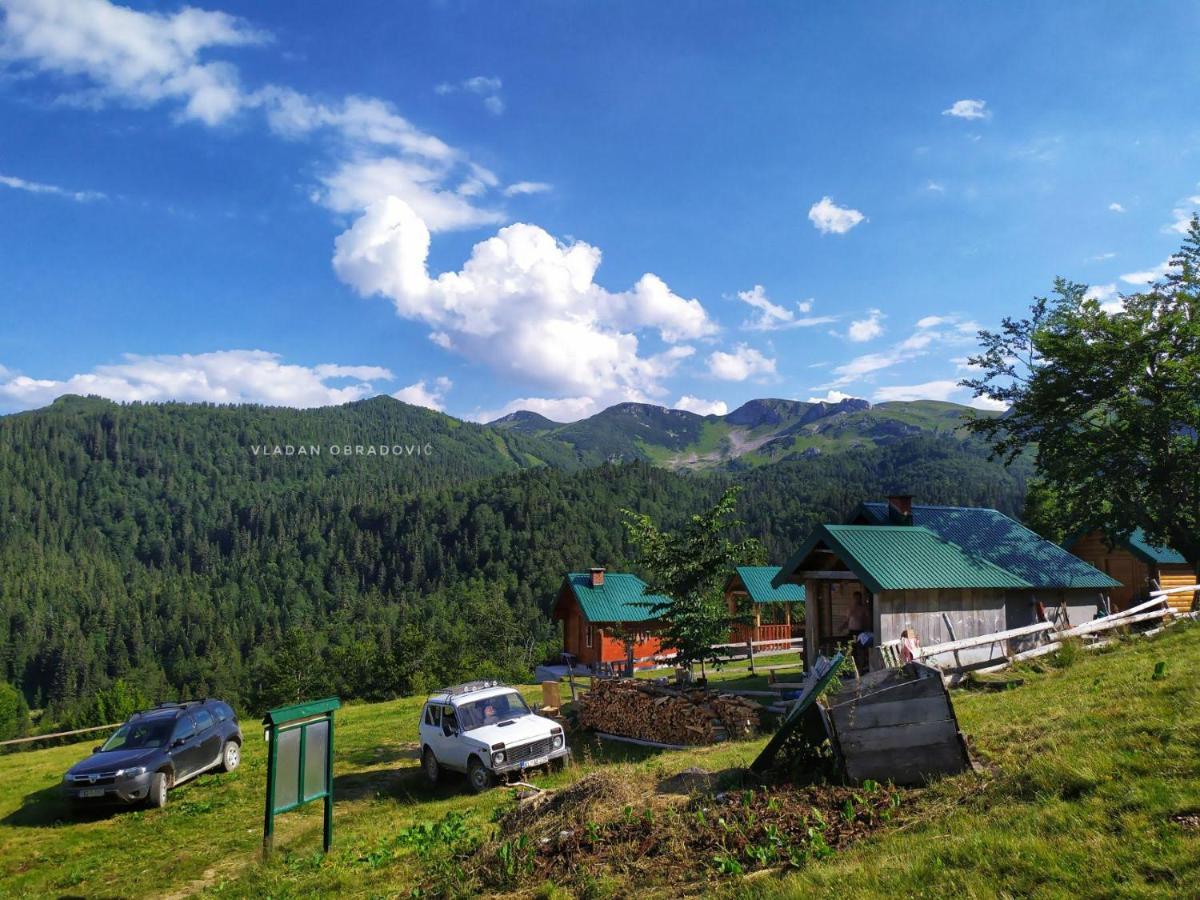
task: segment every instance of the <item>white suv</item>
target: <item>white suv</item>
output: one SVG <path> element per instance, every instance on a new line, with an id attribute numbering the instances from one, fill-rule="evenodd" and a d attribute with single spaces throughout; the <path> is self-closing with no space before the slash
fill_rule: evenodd
<path id="1" fill-rule="evenodd" d="M 466 773 L 472 790 L 481 792 L 493 786 L 498 778 L 539 766 L 564 764 L 569 753 L 562 727 L 555 721 L 534 714 L 518 691 L 497 682 L 480 681 L 447 688 L 430 696 L 424 707 L 419 728 L 424 773 L 432 783 L 437 783 L 443 769 Z"/>

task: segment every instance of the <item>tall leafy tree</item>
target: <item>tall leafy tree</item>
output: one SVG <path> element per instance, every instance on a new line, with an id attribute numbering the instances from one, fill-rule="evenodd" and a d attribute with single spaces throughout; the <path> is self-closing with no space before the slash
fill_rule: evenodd
<path id="1" fill-rule="evenodd" d="M 1180 251 L 1173 256 L 1165 277 L 1141 292 L 1122 297 L 1118 308 L 1102 306 L 1082 284 L 1057 279 L 1052 297 L 1035 299 L 1027 319 L 1005 319 L 999 332 L 980 332 L 982 352 L 969 360 L 982 374 L 962 382 L 977 395 L 1010 406 L 1001 418 L 976 418 L 968 427 L 990 440 L 996 453 L 1010 460 L 1031 448 L 1044 486 L 1039 495 L 1039 511 L 1049 524 L 1065 532 L 1099 527 L 1120 535 L 1142 527 L 1152 541 L 1173 546 L 1200 570 L 1200 219 L 1194 216 Z"/>
<path id="2" fill-rule="evenodd" d="M 676 650 L 678 660 L 687 665 L 699 662 L 703 673 L 706 662 L 716 662 L 720 653 L 713 647 L 727 641 L 732 620 L 723 597 L 722 586 L 734 566 L 760 562 L 763 556 L 761 545 L 754 537 L 736 541 L 731 538 L 744 524 L 734 517 L 739 487 L 729 487 L 709 511 L 692 516 L 685 525 L 673 533 L 663 532 L 649 516 L 626 510 L 626 525 L 631 541 L 637 549 L 639 561 L 648 576 L 648 592 L 664 596 L 664 601 L 650 604 L 652 613 L 663 621 L 661 636 L 665 647 Z"/>

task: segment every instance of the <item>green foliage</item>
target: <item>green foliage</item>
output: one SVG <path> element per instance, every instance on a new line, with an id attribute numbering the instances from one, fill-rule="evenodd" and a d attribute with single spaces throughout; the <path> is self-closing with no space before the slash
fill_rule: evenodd
<path id="1" fill-rule="evenodd" d="M 687 524 L 674 533 L 663 532 L 647 515 L 626 511 L 627 525 L 632 543 L 638 548 L 639 562 L 648 575 L 648 593 L 663 595 L 667 601 L 655 603 L 651 611 L 664 622 L 660 632 L 664 646 L 676 650 L 678 661 L 684 664 L 715 662 L 720 654 L 713 646 L 727 641 L 731 620 L 723 596 L 723 585 L 732 569 L 739 564 L 756 564 L 762 562 L 763 550 L 754 538 L 732 541 L 730 535 L 743 524 L 734 518 L 738 488 L 732 487 L 724 492 L 714 507 L 705 513 L 693 515 Z"/>
<path id="2" fill-rule="evenodd" d="M 1112 537 L 1142 527 L 1151 541 L 1174 547 L 1195 566 L 1200 566 L 1200 338 L 1200 218 L 1193 216 L 1188 233 L 1165 278 L 1142 292 L 1124 297 L 1120 310 L 1109 312 L 1087 294 L 1087 285 L 1057 279 L 1052 298 L 1036 298 L 1027 319 L 1005 319 L 999 332 L 981 332 L 982 352 L 971 360 L 984 374 L 963 383 L 977 394 L 1011 405 L 1003 418 L 978 419 L 969 426 L 992 442 L 995 452 L 1010 459 L 1034 446 L 1038 471 L 1048 490 L 1035 501 L 1045 524 L 1059 534 L 1103 528 Z"/>
<path id="3" fill-rule="evenodd" d="M 475 426 L 384 398 L 318 411 L 174 404 L 119 405 L 98 399 L 65 398 L 45 409 L 0 418 L 0 680 L 17 685 L 29 706 L 45 709 L 38 728 L 104 723 L 92 695 L 119 680 L 148 700 L 217 695 L 255 712 L 303 694 L 379 700 L 483 675 L 517 680 L 559 650 L 558 630 L 547 614 L 563 573 L 603 562 L 614 569 L 632 567 L 634 550 L 624 529 L 623 508 L 646 515 L 669 531 L 713 505 L 730 484 L 741 484 L 741 525 L 730 540 L 757 539 L 778 563 L 821 521 L 840 521 L 863 499 L 910 488 L 927 502 L 980 504 L 1015 513 L 1023 499 L 1025 470 L 988 463 L 985 446 L 950 433 L 917 433 L 828 454 L 795 458 L 735 475 L 698 476 L 639 463 L 585 467 L 593 457 L 549 439 Z M 408 459 L 329 456 L 330 444 L 425 443 L 432 443 L 432 455 Z M 286 442 L 326 447 L 320 457 L 255 457 L 251 446 Z"/>
<path id="4" fill-rule="evenodd" d="M 29 728 L 29 711 L 23 696 L 16 688 L 6 682 L 0 682 L 0 741 L 24 736 Z"/>

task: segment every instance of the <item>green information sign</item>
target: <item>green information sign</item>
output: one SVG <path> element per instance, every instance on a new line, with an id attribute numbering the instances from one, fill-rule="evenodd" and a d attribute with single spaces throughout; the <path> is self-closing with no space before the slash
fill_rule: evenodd
<path id="1" fill-rule="evenodd" d="M 332 770 L 334 731 L 333 712 L 341 706 L 338 697 L 295 704 L 270 710 L 263 719 L 268 748 L 267 786 L 264 821 L 263 854 L 265 859 L 272 850 L 275 816 L 316 800 L 324 800 L 324 833 L 323 848 L 327 852 L 331 846 L 333 793 Z"/>

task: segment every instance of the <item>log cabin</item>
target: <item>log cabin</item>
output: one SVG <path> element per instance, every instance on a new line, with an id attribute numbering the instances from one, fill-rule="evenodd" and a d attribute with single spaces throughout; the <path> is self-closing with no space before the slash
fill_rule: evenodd
<path id="1" fill-rule="evenodd" d="M 724 594 L 730 617 L 748 613 L 753 616 L 753 623 L 736 623 L 731 630 L 730 643 L 740 643 L 750 640 L 757 642 L 778 641 L 778 645 L 764 644 L 755 650 L 786 649 L 793 637 L 802 637 L 805 591 L 804 585 L 788 583 L 776 587 L 770 582 L 779 572 L 779 566 L 738 566 L 725 583 Z"/>
<path id="2" fill-rule="evenodd" d="M 1166 589 L 1197 584 L 1196 571 L 1177 550 L 1167 547 L 1155 546 L 1148 541 L 1143 530 L 1138 529 L 1126 535 L 1107 538 L 1103 531 L 1097 530 L 1069 539 L 1063 546 L 1071 553 L 1121 582 L 1123 586 L 1113 589 L 1111 596 L 1114 611 L 1125 609 L 1149 598 L 1149 592 L 1157 587 Z M 1191 610 L 1193 595 L 1188 593 L 1168 595 L 1168 603 L 1180 613 Z"/>
<path id="3" fill-rule="evenodd" d="M 636 576 L 628 573 L 607 572 L 604 567 L 593 567 L 586 572 L 569 573 L 565 576 L 552 608 L 551 619 L 563 622 L 563 648 L 575 663 L 595 671 L 602 666 L 624 663 L 631 655 L 636 659 L 657 655 L 662 651 L 661 643 L 654 633 L 659 625 L 654 609 L 655 604 L 668 602 L 663 596 L 646 594 L 646 583 Z"/>
<path id="4" fill-rule="evenodd" d="M 1095 617 L 1119 582 L 993 509 L 913 505 L 910 496 L 894 496 L 883 502 L 862 504 L 846 525 L 821 525 L 771 580 L 776 587 L 788 582 L 806 586 L 805 655 L 809 664 L 848 641 L 847 617 L 856 594 L 864 601 L 873 628 L 869 668 L 883 666 L 877 645 L 898 640 L 905 629 L 915 630 L 923 646 L 1016 628 L 1045 620 L 1078 625 Z M 933 659 L 936 664 L 972 665 L 1004 654 L 1007 648 L 992 645 L 965 650 L 955 659 Z"/>

